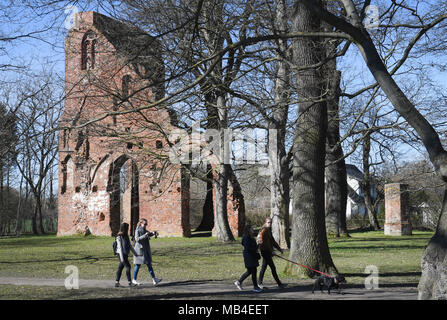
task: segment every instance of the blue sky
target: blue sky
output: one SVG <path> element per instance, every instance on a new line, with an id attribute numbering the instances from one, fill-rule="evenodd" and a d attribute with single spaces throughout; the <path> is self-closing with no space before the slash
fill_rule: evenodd
<path id="1" fill-rule="evenodd" d="M 0 55 L 0 64 L 4 63 L 8 63 L 12 60 L 20 64 L 29 64 L 37 75 L 41 73 L 43 69 L 53 68 L 63 79 L 64 73 L 64 54 L 63 50 L 64 38 L 68 31 L 65 26 L 66 19 L 69 13 L 63 6 L 55 9 L 43 18 L 38 16 L 33 16 L 33 12 L 27 11 L 17 11 L 13 21 L 10 24 L 1 26 L 1 30 L 6 34 L 21 29 L 20 32 L 24 33 L 45 28 L 50 27 L 49 31 L 44 34 L 39 34 L 37 39 L 28 39 L 21 41 L 16 41 L 12 44 L 6 46 L 7 55 Z M 370 73 L 354 45 L 352 45 L 350 54 L 343 58 L 343 63 L 349 65 L 349 67 L 357 73 L 356 81 L 353 83 L 349 83 L 349 92 L 353 92 L 356 88 L 360 87 L 364 84 L 369 84 L 373 81 Z M 437 82 L 437 84 L 445 90 L 447 86 L 447 72 L 440 71 L 435 68 L 430 68 L 427 71 L 429 77 Z M 13 72 L 1 72 L 3 79 L 11 77 L 23 76 Z M 426 56 L 421 62 L 427 63 L 432 59 L 438 62 L 444 58 L 436 57 Z M 408 147 L 403 146 L 403 152 L 413 152 Z"/>

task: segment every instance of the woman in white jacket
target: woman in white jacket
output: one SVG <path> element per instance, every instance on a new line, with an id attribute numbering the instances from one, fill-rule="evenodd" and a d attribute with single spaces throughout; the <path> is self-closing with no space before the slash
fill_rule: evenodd
<path id="1" fill-rule="evenodd" d="M 147 224 L 147 220 L 143 218 L 139 222 L 135 231 L 135 250 L 138 254 L 134 258 L 134 262 L 135 266 L 133 276 L 132 283 L 136 285 L 140 285 L 140 283 L 136 281 L 139 270 L 141 264 L 146 264 L 153 281 L 153 285 L 157 285 L 162 279 L 156 278 L 152 265 L 151 251 L 149 241 L 150 237 L 153 236 L 157 237 L 158 235 L 157 231 L 153 232 L 148 232 L 146 229 Z"/>

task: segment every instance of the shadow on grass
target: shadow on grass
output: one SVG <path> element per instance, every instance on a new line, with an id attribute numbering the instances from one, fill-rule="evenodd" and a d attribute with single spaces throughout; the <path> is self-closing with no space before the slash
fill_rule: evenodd
<path id="1" fill-rule="evenodd" d="M 404 250 L 409 249 L 407 250 L 418 249 L 422 249 L 426 248 L 427 244 L 419 245 L 401 245 L 403 246 L 395 245 L 396 246 L 391 245 L 387 245 L 379 246 L 381 245 L 373 246 L 352 246 L 344 247 L 330 246 L 331 252 L 347 250 L 390 250 L 399 249 Z"/>
<path id="2" fill-rule="evenodd" d="M 278 292 L 285 293 L 300 293 L 308 291 L 311 292 L 312 288 L 307 285 L 300 285 L 296 286 L 293 286 L 281 289 L 277 288 L 271 289 L 267 289 L 260 293 L 254 293 L 249 289 L 241 291 L 237 290 L 221 291 L 213 291 L 209 290 L 205 292 L 183 292 L 151 294 L 144 294 L 137 296 L 127 297 L 123 297 L 101 298 L 101 300 L 139 300 L 162 299 L 191 299 L 209 298 L 210 300 L 229 299 L 236 299 L 234 298 L 245 299 L 250 298 L 259 299 L 268 298 Z M 163 286 L 164 287 L 169 287 L 169 285 L 176 285 L 186 283 L 186 285 L 191 284 L 207 283 L 206 279 L 205 281 L 190 281 L 170 283 Z M 294 299 L 292 296 L 290 299 Z"/>
<path id="3" fill-rule="evenodd" d="M 396 237 L 388 236 L 390 237 L 385 237 L 381 238 L 381 237 L 376 238 L 371 237 L 363 238 L 348 238 L 350 239 L 344 238 L 331 238 L 332 241 L 333 239 L 335 243 L 347 242 L 366 241 L 382 241 L 386 242 L 393 241 L 401 241 L 426 240 L 430 240 L 431 236 L 424 237 L 418 236 L 406 236 L 402 238 L 400 237 Z"/>
<path id="4" fill-rule="evenodd" d="M 212 237 L 212 232 L 210 231 L 193 231 L 191 234 L 191 238 L 204 237 Z"/>
<path id="5" fill-rule="evenodd" d="M 319 299 L 318 294 L 320 294 L 319 290 L 315 290 L 315 296 L 312 292 L 313 284 L 307 285 L 296 285 L 281 289 L 277 288 L 266 289 L 260 293 L 254 293 L 249 289 L 241 291 L 237 290 L 221 291 L 213 291 L 209 290 L 205 292 L 181 292 L 144 294 L 136 296 L 100 298 L 102 300 L 132 300 L 185 299 L 208 299 L 212 300 L 229 299 L 275 299 L 277 293 L 288 294 L 288 295 L 281 295 L 281 300 L 285 300 L 289 299 L 293 300 L 303 298 Z M 348 284 L 343 286 L 340 294 L 350 296 L 365 296 L 371 294 L 371 290 L 367 290 L 363 284 Z M 389 294 L 393 295 L 393 289 L 402 288 L 412 288 L 417 289 L 418 283 L 393 283 L 391 284 L 380 284 L 379 289 L 390 289 Z M 332 291 L 331 295 L 327 294 L 327 290 L 323 290 L 323 293 L 327 298 L 339 296 L 338 290 Z M 363 289 L 365 290 L 354 292 L 348 292 L 353 289 Z M 172 285 L 182 284 L 182 282 L 174 283 Z M 292 295 L 296 292 L 296 296 Z M 198 282 L 193 283 L 197 284 Z"/>
<path id="6" fill-rule="evenodd" d="M 422 273 L 420 272 L 390 272 L 386 273 L 379 273 L 379 277 L 407 277 L 416 276 L 420 277 Z M 343 273 L 343 274 L 346 278 L 351 277 L 358 277 L 365 278 L 370 276 L 370 274 L 360 273 Z"/>
<path id="7" fill-rule="evenodd" d="M 65 258 L 63 257 L 59 259 L 41 260 L 36 260 L 22 261 L 24 260 L 18 261 L 0 261 L 0 264 L 19 264 L 36 263 L 55 262 L 76 261 L 89 260 L 93 260 L 93 263 L 102 260 L 114 260 L 115 262 L 116 258 L 114 257 L 102 257 L 84 256 L 86 257 L 69 258 Z"/>

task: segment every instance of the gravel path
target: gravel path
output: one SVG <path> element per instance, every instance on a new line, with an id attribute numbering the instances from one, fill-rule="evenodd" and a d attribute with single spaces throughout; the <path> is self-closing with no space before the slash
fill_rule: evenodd
<path id="1" fill-rule="evenodd" d="M 137 287 L 129 288 L 128 287 L 118 288 L 114 288 L 114 281 L 105 280 L 79 279 L 79 289 L 90 289 L 94 288 L 116 290 L 141 290 L 141 295 L 133 293 L 131 299 L 142 299 L 146 298 L 155 299 L 194 299 L 201 300 L 205 299 L 224 300 L 228 299 L 283 300 L 416 300 L 418 295 L 417 288 L 417 284 L 411 283 L 407 285 L 401 284 L 385 284 L 376 289 L 368 290 L 363 286 L 357 285 L 347 285 L 342 289 L 342 294 L 338 294 L 336 291 L 328 295 L 326 290 L 323 294 L 317 291 L 312 295 L 312 280 L 295 283 L 289 283 L 286 288 L 279 289 L 275 284 L 266 284 L 266 289 L 261 293 L 253 293 L 251 283 L 247 282 L 243 290 L 239 291 L 232 282 L 224 281 L 202 281 L 198 280 L 182 281 L 168 281 L 164 280 L 156 287 L 151 284 L 147 283 Z M 0 277 L 0 284 L 9 285 L 20 285 L 65 287 L 65 279 L 18 278 L 6 277 Z M 121 284 L 127 284 L 127 281 L 122 281 Z"/>

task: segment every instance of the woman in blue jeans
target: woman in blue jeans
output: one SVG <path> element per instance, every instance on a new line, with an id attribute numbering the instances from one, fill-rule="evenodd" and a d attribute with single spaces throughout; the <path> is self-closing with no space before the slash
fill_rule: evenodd
<path id="1" fill-rule="evenodd" d="M 149 241 L 150 237 L 153 236 L 157 237 L 158 233 L 156 231 L 153 233 L 146 230 L 147 223 L 147 219 L 140 219 L 140 220 L 135 231 L 135 250 L 138 255 L 134 255 L 134 262 L 135 266 L 133 276 L 132 283 L 136 285 L 141 285 L 137 280 L 138 274 L 141 264 L 146 264 L 153 281 L 153 285 L 157 285 L 162 279 L 156 278 L 152 265 L 151 252 Z"/>
<path id="2" fill-rule="evenodd" d="M 116 278 L 115 287 L 120 287 L 120 280 L 123 269 L 126 268 L 126 275 L 130 286 L 132 286 L 131 277 L 130 273 L 131 267 L 129 262 L 128 257 L 131 251 L 135 256 L 137 254 L 130 242 L 128 234 L 129 225 L 126 223 L 122 223 L 117 237 L 116 236 L 117 247 L 116 251 L 118 255 L 119 263 L 118 269 L 116 274 Z"/>

